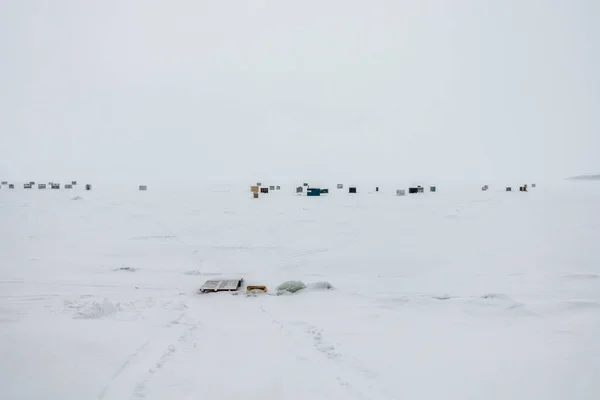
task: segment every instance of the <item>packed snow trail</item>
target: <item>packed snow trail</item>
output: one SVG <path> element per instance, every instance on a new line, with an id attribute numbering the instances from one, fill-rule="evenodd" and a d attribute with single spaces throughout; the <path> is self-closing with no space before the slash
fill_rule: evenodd
<path id="1" fill-rule="evenodd" d="M 279 299 L 266 295 L 260 295 L 255 298 L 242 295 L 234 296 L 230 294 L 209 294 L 190 301 L 191 305 L 186 314 L 209 322 L 193 325 L 186 335 L 168 345 L 166 354 L 150 364 L 154 369 L 138 380 L 131 399 L 187 398 L 200 393 L 220 393 L 222 399 L 253 398 L 275 398 L 281 395 L 288 399 L 304 399 L 312 397 L 336 399 L 343 398 L 360 400 L 379 399 L 385 400 L 394 398 L 380 391 L 375 381 L 365 382 L 369 377 L 345 363 L 344 357 L 325 351 L 326 344 L 316 342 L 316 330 L 309 329 L 310 325 L 294 327 L 275 319 L 266 310 L 266 304 Z M 217 311 L 210 310 L 226 308 L 235 318 L 224 316 Z M 155 363 L 161 367 L 154 368 Z"/>

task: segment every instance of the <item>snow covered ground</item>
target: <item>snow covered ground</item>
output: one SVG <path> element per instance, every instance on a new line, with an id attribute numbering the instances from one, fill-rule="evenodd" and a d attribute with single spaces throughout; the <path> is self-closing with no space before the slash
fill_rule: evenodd
<path id="1" fill-rule="evenodd" d="M 480 185 L 439 185 L 439 192 L 395 197 L 395 186 L 383 187 L 379 194 L 360 186 L 358 195 L 336 190 L 333 182 L 330 195 L 316 198 L 295 195 L 292 184 L 254 201 L 245 185 L 149 187 L 148 192 L 138 192 L 135 186 L 97 186 L 89 193 L 80 187 L 72 191 L 0 190 L 0 399 L 110 400 L 219 399 L 599 399 L 600 391 L 600 185 L 593 182 L 565 182 L 507 194 L 499 184 L 480 192 Z M 333 290 L 308 289 L 293 295 L 197 294 L 197 290 L 207 279 L 244 277 L 246 284 L 264 284 L 273 290 L 281 281 L 331 282 Z"/>

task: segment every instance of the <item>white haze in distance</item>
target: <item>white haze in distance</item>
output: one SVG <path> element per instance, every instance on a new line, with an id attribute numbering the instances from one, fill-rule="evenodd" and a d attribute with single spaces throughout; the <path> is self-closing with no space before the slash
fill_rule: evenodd
<path id="1" fill-rule="evenodd" d="M 600 74 L 599 1 L 527 0 L 489 1 L 476 0 L 304 1 L 101 0 L 7 0 L 0 2 L 0 176 L 13 179 L 153 179 L 243 180 L 296 178 L 359 179 L 501 179 L 506 178 L 561 179 L 567 176 L 600 172 Z"/>

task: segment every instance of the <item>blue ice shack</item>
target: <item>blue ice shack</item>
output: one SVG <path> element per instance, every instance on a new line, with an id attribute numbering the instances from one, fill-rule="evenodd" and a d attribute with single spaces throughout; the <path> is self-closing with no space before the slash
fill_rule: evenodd
<path id="1" fill-rule="evenodd" d="M 307 196 L 320 196 L 321 192 L 322 191 L 318 188 L 308 188 L 307 191 Z"/>

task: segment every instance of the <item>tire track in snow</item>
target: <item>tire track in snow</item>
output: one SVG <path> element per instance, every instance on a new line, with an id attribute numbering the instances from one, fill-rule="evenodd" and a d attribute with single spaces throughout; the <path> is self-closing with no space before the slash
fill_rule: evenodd
<path id="1" fill-rule="evenodd" d="M 147 341 L 135 350 L 116 371 L 97 397 L 98 400 L 106 400 L 141 399 L 145 397 L 144 390 L 147 383 L 163 366 L 176 351 L 178 343 L 184 343 L 199 324 L 180 324 L 186 316 L 186 311 L 163 327 L 156 337 Z M 183 326 L 173 332 L 172 325 Z"/>
<path id="2" fill-rule="evenodd" d="M 291 259 L 306 257 L 315 254 L 329 251 L 329 249 L 325 248 L 315 248 L 317 249 L 313 249 L 299 250 L 294 253 L 288 255 L 288 258 Z"/>
<path id="3" fill-rule="evenodd" d="M 244 379 L 246 368 L 258 368 L 250 357 L 234 361 L 239 355 L 235 343 L 241 343 L 248 340 L 247 331 L 237 329 L 237 324 L 225 321 L 224 325 L 217 322 L 208 325 L 202 331 L 202 338 L 195 331 L 197 324 L 189 328 L 173 346 L 164 348 L 164 353 L 156 359 L 155 364 L 135 382 L 130 385 L 135 387 L 128 400 L 154 399 L 172 395 L 173 391 L 177 391 L 176 387 L 184 385 L 186 393 L 223 393 L 229 389 L 228 385 L 224 385 L 218 379 L 213 386 L 189 378 L 185 370 L 182 381 L 179 372 L 184 365 L 202 363 L 201 368 L 214 368 L 204 362 L 208 355 L 215 354 L 215 348 L 226 347 L 223 351 L 219 350 L 218 356 L 222 358 L 233 357 L 230 365 L 231 371 L 223 370 L 223 373 Z M 258 366 L 262 365 L 267 368 L 278 368 L 277 358 L 285 365 L 298 367 L 303 379 L 315 378 L 328 389 L 334 391 L 336 396 L 326 398 L 339 398 L 364 400 L 369 397 L 359 396 L 348 386 L 346 381 L 335 375 L 327 373 L 327 369 L 322 373 L 319 357 L 314 357 L 313 351 L 306 341 L 296 340 L 262 310 L 258 304 L 251 304 L 244 300 L 253 301 L 261 299 L 235 299 L 240 300 L 229 304 L 230 311 L 243 312 L 243 316 L 237 320 L 240 325 L 250 322 L 261 329 L 251 329 L 249 333 L 261 335 L 258 341 L 268 349 L 286 350 L 275 354 L 263 364 L 258 361 Z M 265 386 L 265 391 L 278 390 L 283 393 L 291 387 L 284 387 L 273 381 L 273 377 L 265 374 L 264 379 L 258 386 Z M 300 384 L 305 391 L 307 384 L 296 379 L 290 379 L 291 384 Z M 249 352 L 264 357 L 263 349 L 260 353 Z M 227 398 L 244 398 L 247 394 L 234 397 Z M 274 370 L 274 375 L 280 374 L 280 370 Z M 286 380 L 286 371 L 280 376 Z M 196 376 L 207 376 L 198 374 L 202 371 L 197 371 Z M 229 346 L 228 342 L 233 342 L 234 346 Z M 203 320 L 207 316 L 202 312 Z M 228 331 L 225 335 L 220 331 Z M 196 340 L 200 345 L 196 347 Z"/>
<path id="4" fill-rule="evenodd" d="M 101 392 L 98 396 L 98 400 L 104 400 L 106 396 L 107 392 L 111 386 L 119 377 L 126 369 L 132 362 L 135 359 L 140 355 L 145 348 L 149 345 L 150 341 L 146 341 L 143 345 L 138 348 L 134 353 L 130 355 L 127 359 L 119 368 L 113 375 L 111 379 L 105 386 Z"/>
<path id="5" fill-rule="evenodd" d="M 198 327 L 199 323 L 189 326 L 177 339 L 177 343 L 172 343 L 168 345 L 161 355 L 146 372 L 144 377 L 136 384 L 132 394 L 130 400 L 146 398 L 145 392 L 146 384 L 158 373 L 174 354 L 178 353 L 178 346 L 180 346 L 187 342 L 192 334 Z"/>
<path id="6" fill-rule="evenodd" d="M 395 397 L 389 394 L 384 390 L 377 387 L 377 382 L 372 381 L 377 378 L 378 374 L 371 370 L 365 367 L 359 362 L 338 352 L 334 346 L 323 339 L 323 330 L 315 326 L 304 322 L 294 323 L 286 323 L 282 322 L 276 318 L 261 305 L 260 310 L 270 319 L 272 323 L 278 325 L 281 331 L 291 340 L 296 344 L 303 345 L 308 345 L 306 338 L 312 339 L 312 345 L 313 349 L 321 354 L 330 361 L 328 368 L 338 385 L 346 389 L 355 398 L 363 400 L 377 400 L 394 399 Z M 296 329 L 290 328 L 290 325 L 302 326 L 305 330 L 299 335 Z M 370 383 L 362 383 L 366 381 Z"/>

